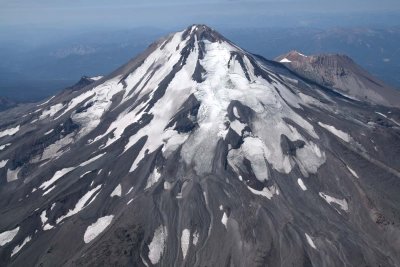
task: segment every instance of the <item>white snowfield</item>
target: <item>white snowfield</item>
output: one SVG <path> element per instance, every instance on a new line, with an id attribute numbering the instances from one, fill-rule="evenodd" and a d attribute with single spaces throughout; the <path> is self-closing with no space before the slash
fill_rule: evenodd
<path id="1" fill-rule="evenodd" d="M 228 217 L 227 216 L 225 212 L 224 212 L 222 217 L 221 219 L 222 225 L 223 223 L 226 229 L 227 227 Z"/>
<path id="2" fill-rule="evenodd" d="M 114 217 L 114 215 L 109 215 L 96 219 L 98 220 L 89 226 L 87 228 L 84 235 L 84 239 L 83 237 L 85 243 L 88 243 L 95 239 L 98 236 L 110 225 Z"/>
<path id="3" fill-rule="evenodd" d="M 75 169 L 75 167 L 71 167 L 69 168 L 65 168 L 56 172 L 51 179 L 50 179 L 46 181 L 41 185 L 38 187 L 41 188 L 42 190 L 46 190 L 51 186 L 58 180 L 62 177 L 70 172 Z"/>
<path id="4" fill-rule="evenodd" d="M 42 120 L 49 117 L 53 117 L 56 114 L 62 109 L 64 108 L 64 105 L 60 103 L 58 104 L 56 104 L 41 112 L 43 113 L 39 116 L 39 120 Z"/>
<path id="5" fill-rule="evenodd" d="M 103 78 L 103 76 L 102 76 L 96 76 L 88 78 L 95 81 L 102 79 L 100 78 Z"/>
<path id="6" fill-rule="evenodd" d="M 43 106 L 44 105 L 50 102 L 55 96 L 53 96 L 47 100 L 46 101 L 42 103 L 37 105 L 37 107 Z"/>
<path id="7" fill-rule="evenodd" d="M 304 183 L 302 179 L 300 178 L 299 177 L 297 181 L 300 187 L 304 192 L 305 190 L 306 192 L 307 188 Z"/>
<path id="8" fill-rule="evenodd" d="M 20 125 L 17 126 L 13 128 L 6 129 L 2 131 L 0 131 L 0 138 L 7 136 L 15 135 L 19 130 L 20 129 Z"/>
<path id="9" fill-rule="evenodd" d="M 161 225 L 155 230 L 153 238 L 151 242 L 148 246 L 149 248 L 149 252 L 148 257 L 150 260 L 152 264 L 157 264 L 160 260 L 163 254 L 166 240 L 167 238 L 167 228 L 162 225 Z"/>
<path id="10" fill-rule="evenodd" d="M 319 125 L 327 130 L 344 141 L 347 142 L 349 142 L 351 138 L 350 139 L 350 135 L 342 131 L 337 129 L 333 126 L 329 125 L 319 122 L 318 123 Z"/>
<path id="11" fill-rule="evenodd" d="M 84 162 L 79 165 L 81 167 L 86 166 L 90 164 L 100 158 L 106 154 L 107 153 L 104 153 L 100 154 Z"/>
<path id="12" fill-rule="evenodd" d="M 121 197 L 122 193 L 122 188 L 121 184 L 118 184 L 110 195 L 110 197 L 112 197 L 116 196 Z"/>
<path id="13" fill-rule="evenodd" d="M 0 233 L 0 247 L 3 246 L 12 241 L 17 234 L 19 230 L 19 227 L 17 227 L 11 230 Z"/>
<path id="14" fill-rule="evenodd" d="M 275 186 L 271 186 L 270 188 L 264 187 L 262 191 L 258 191 L 248 186 L 247 187 L 253 194 L 262 196 L 267 198 L 270 199 L 272 198 L 274 194 L 277 194 L 277 190 Z"/>
<path id="15" fill-rule="evenodd" d="M 58 224 L 64 220 L 65 219 L 74 215 L 78 213 L 89 205 L 95 199 L 101 188 L 101 184 L 89 191 L 79 199 L 74 208 L 68 211 L 67 213 L 56 220 L 57 224 Z M 91 197 L 96 193 L 97 193 L 93 198 Z M 88 201 L 91 199 L 91 200 L 89 203 Z"/>
<path id="16" fill-rule="evenodd" d="M 14 248 L 11 254 L 11 258 L 12 257 L 18 253 L 31 239 L 31 236 L 29 236 L 25 238 L 22 244 L 19 245 Z"/>
<path id="17" fill-rule="evenodd" d="M 283 59 L 279 61 L 282 63 L 288 63 L 293 62 L 288 59 L 287 58 L 283 58 Z"/>
<path id="18" fill-rule="evenodd" d="M 11 182 L 17 180 L 18 178 L 19 171 L 21 170 L 21 167 L 20 167 L 13 170 L 8 169 L 7 172 L 7 182 Z"/>
<path id="19" fill-rule="evenodd" d="M 6 147 L 11 145 L 11 143 L 6 143 L 8 144 L 0 145 L 0 151 L 4 150 Z"/>
<path id="20" fill-rule="evenodd" d="M 186 256 L 189 248 L 190 242 L 190 231 L 189 229 L 185 229 L 182 231 L 181 240 L 181 247 L 184 260 Z"/>
<path id="21" fill-rule="evenodd" d="M 321 197 L 329 204 L 334 203 L 338 205 L 339 205 L 342 210 L 347 211 L 348 209 L 348 204 L 346 200 L 344 199 L 338 199 L 321 192 L 319 192 L 320 197 Z"/>
<path id="22" fill-rule="evenodd" d="M 145 189 L 147 189 L 151 187 L 158 182 L 158 181 L 161 177 L 161 175 L 157 169 L 155 168 L 151 174 L 149 175 Z"/>
<path id="23" fill-rule="evenodd" d="M 2 168 L 7 164 L 8 160 L 4 160 L 0 161 L 0 168 Z"/>
<path id="24" fill-rule="evenodd" d="M 42 226 L 44 226 L 48 219 L 46 215 L 46 210 L 43 210 L 41 214 L 40 215 L 41 220 L 42 224 Z"/>

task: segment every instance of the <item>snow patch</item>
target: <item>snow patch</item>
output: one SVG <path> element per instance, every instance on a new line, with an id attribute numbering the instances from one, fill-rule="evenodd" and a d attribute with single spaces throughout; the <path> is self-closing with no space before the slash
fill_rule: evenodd
<path id="1" fill-rule="evenodd" d="M 236 118 L 240 118 L 236 105 L 235 107 L 234 105 L 233 110 L 234 115 Z"/>
<path id="2" fill-rule="evenodd" d="M 355 171 L 348 166 L 346 166 L 349 171 L 354 177 L 359 178 L 359 177 Z"/>
<path id="3" fill-rule="evenodd" d="M 55 96 L 53 96 L 46 101 L 42 103 L 37 105 L 37 107 L 42 106 L 46 104 L 52 100 Z"/>
<path id="4" fill-rule="evenodd" d="M 19 131 L 20 127 L 20 125 L 18 125 L 18 126 L 1 131 L 0 132 L 0 138 L 4 137 L 5 136 L 10 136 L 14 135 Z"/>
<path id="5" fill-rule="evenodd" d="M 11 143 L 6 143 L 8 144 L 0 145 L 0 151 L 4 150 L 6 147 L 11 145 Z"/>
<path id="6" fill-rule="evenodd" d="M 134 188 L 133 185 L 125 195 L 127 195 L 131 193 Z"/>
<path id="7" fill-rule="evenodd" d="M 0 247 L 3 246 L 12 241 L 17 234 L 19 230 L 19 227 L 17 227 L 11 230 L 0 233 Z"/>
<path id="8" fill-rule="evenodd" d="M 153 238 L 151 242 L 148 246 L 149 248 L 149 252 L 148 257 L 150 260 L 152 264 L 157 264 L 161 258 L 163 254 L 166 240 L 167 236 L 167 228 L 161 225 L 155 230 Z"/>
<path id="9" fill-rule="evenodd" d="M 193 235 L 193 245 L 196 246 L 198 242 L 199 238 L 199 233 L 196 231 Z"/>
<path id="10" fill-rule="evenodd" d="M 351 141 L 350 140 L 350 135 L 342 131 L 337 129 L 333 126 L 329 125 L 319 122 L 318 123 L 319 125 L 327 130 L 344 141 L 347 142 Z"/>
<path id="11" fill-rule="evenodd" d="M 181 240 L 181 245 L 183 257 L 184 260 L 186 256 L 189 248 L 190 240 L 190 231 L 189 229 L 185 229 L 182 231 Z"/>
<path id="12" fill-rule="evenodd" d="M 266 159 L 268 156 L 269 152 L 262 141 L 258 138 L 252 137 L 246 137 L 240 149 L 235 150 L 231 150 L 228 155 L 228 160 L 231 164 L 231 166 L 235 166 L 236 169 L 239 169 L 242 165 L 244 158 L 248 159 L 251 163 L 251 167 L 256 177 L 259 181 L 263 182 L 268 179 L 269 171 L 267 166 Z"/>
<path id="13" fill-rule="evenodd" d="M 45 190 L 55 183 L 58 180 L 62 177 L 75 169 L 75 167 L 71 167 L 69 168 L 65 168 L 56 172 L 51 179 L 48 180 L 38 187 L 41 188 L 43 190 Z"/>
<path id="14" fill-rule="evenodd" d="M 122 193 L 122 188 L 121 184 L 118 184 L 110 195 L 110 197 L 116 196 L 121 197 Z"/>
<path id="15" fill-rule="evenodd" d="M 66 214 L 60 217 L 56 220 L 57 224 L 58 224 L 65 219 L 74 215 L 78 213 L 89 205 L 94 199 L 94 198 L 88 203 L 87 203 L 92 196 L 94 194 L 101 189 L 101 185 L 98 185 L 97 187 L 89 191 L 83 196 L 79 199 L 74 208 L 69 210 Z"/>
<path id="16" fill-rule="evenodd" d="M 9 160 L 3 160 L 1 161 L 0 162 L 0 168 L 3 168 L 6 164 L 8 161 Z"/>
<path id="17" fill-rule="evenodd" d="M 86 175 L 92 172 L 93 171 L 88 171 L 86 172 L 81 175 L 80 174 L 80 178 L 82 178 Z"/>
<path id="18" fill-rule="evenodd" d="M 93 240 L 103 232 L 111 223 L 114 217 L 114 215 L 109 215 L 97 219 L 97 221 L 92 224 L 88 226 L 84 234 L 84 242 L 87 243 L 91 242 Z"/>
<path id="19" fill-rule="evenodd" d="M 53 226 L 48 223 L 44 225 L 43 228 L 44 231 L 50 230 L 54 228 L 54 226 Z"/>
<path id="20" fill-rule="evenodd" d="M 100 154 L 84 162 L 79 165 L 81 167 L 88 165 L 93 162 L 95 161 L 106 154 L 107 153 L 104 153 Z"/>
<path id="21" fill-rule="evenodd" d="M 274 194 L 279 194 L 278 191 L 275 186 L 271 186 L 270 188 L 264 187 L 262 191 L 259 191 L 252 188 L 248 186 L 247 187 L 253 194 L 262 196 L 267 198 L 270 199 L 272 198 Z"/>
<path id="22" fill-rule="evenodd" d="M 379 112 L 375 112 L 375 113 L 384 117 L 387 118 L 387 115 L 384 114 Z"/>
<path id="23" fill-rule="evenodd" d="M 239 120 L 234 120 L 234 121 L 230 123 L 230 126 L 240 137 L 242 134 L 243 129 L 246 127 L 246 124 L 243 124 L 238 121 Z"/>
<path id="24" fill-rule="evenodd" d="M 50 187 L 47 191 L 46 191 L 41 195 L 44 196 L 48 194 L 53 190 L 55 189 L 55 186 Z"/>
<path id="25" fill-rule="evenodd" d="M 306 239 L 308 243 L 313 249 L 317 249 L 317 248 L 311 237 L 306 233 L 305 232 Z"/>
<path id="26" fill-rule="evenodd" d="M 302 179 L 300 178 L 298 178 L 297 181 L 300 187 L 304 192 L 305 190 L 306 192 L 307 188 L 304 183 Z"/>
<path id="27" fill-rule="evenodd" d="M 11 182 L 17 180 L 18 178 L 19 170 L 20 172 L 21 168 L 21 167 L 14 170 L 12 170 L 8 169 L 7 172 L 7 182 Z"/>
<path id="28" fill-rule="evenodd" d="M 47 221 L 48 219 L 46 215 L 46 210 L 43 210 L 43 211 L 40 216 L 42 224 L 43 227 L 44 225 Z"/>
<path id="29" fill-rule="evenodd" d="M 52 144 L 47 147 L 43 152 L 40 158 L 39 157 L 35 157 L 34 162 L 37 162 L 42 161 L 48 159 L 52 159 L 57 158 L 62 155 L 63 151 L 61 149 L 70 144 L 74 141 L 73 137 L 74 133 L 70 133 L 62 138 L 63 139 L 58 140 Z"/>
<path id="30" fill-rule="evenodd" d="M 160 172 L 156 169 L 158 168 L 154 168 L 153 172 L 149 175 L 149 177 L 147 181 L 147 185 L 146 185 L 145 189 L 147 189 L 154 185 L 156 183 L 157 183 L 161 176 Z"/>
<path id="31" fill-rule="evenodd" d="M 222 217 L 221 219 L 222 225 L 223 223 L 226 229 L 227 227 L 228 217 L 227 216 L 225 212 L 224 212 Z"/>
<path id="32" fill-rule="evenodd" d="M 334 203 L 338 205 L 339 205 L 342 210 L 347 211 L 348 209 L 348 204 L 346 200 L 344 198 L 343 200 L 332 197 L 324 193 L 320 192 L 319 193 L 320 197 L 321 197 L 329 204 Z"/>
<path id="33" fill-rule="evenodd" d="M 41 115 L 39 116 L 39 120 L 42 120 L 49 117 L 53 117 L 56 114 L 62 109 L 63 109 L 64 105 L 61 103 L 51 106 L 49 109 L 43 111 Z"/>
<path id="34" fill-rule="evenodd" d="M 29 236 L 25 238 L 22 244 L 19 245 L 14 248 L 11 254 L 11 258 L 12 257 L 20 251 L 31 239 L 31 237 Z"/>
<path id="35" fill-rule="evenodd" d="M 282 63 L 289 63 L 292 61 L 288 60 L 290 59 L 284 58 L 283 59 L 279 61 Z"/>
<path id="36" fill-rule="evenodd" d="M 103 76 L 102 76 L 96 76 L 88 78 L 95 81 L 102 79 L 100 78 L 103 78 Z"/>
<path id="37" fill-rule="evenodd" d="M 53 132 L 55 130 L 53 129 L 52 129 L 48 131 L 43 135 L 47 135 Z"/>

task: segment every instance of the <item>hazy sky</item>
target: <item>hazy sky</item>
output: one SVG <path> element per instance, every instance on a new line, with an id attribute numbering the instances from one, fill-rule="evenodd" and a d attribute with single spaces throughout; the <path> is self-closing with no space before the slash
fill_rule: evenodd
<path id="1" fill-rule="evenodd" d="M 179 27 L 195 23 L 203 23 L 226 26 L 259 26 L 300 25 L 317 24 L 326 17 L 337 15 L 346 16 L 349 21 L 359 19 L 364 23 L 370 21 L 367 14 L 372 13 L 400 12 L 400 0 L 257 0 L 124 0 L 109 1 L 104 0 L 0 0 L 0 27 L 10 27 L 14 26 L 29 27 L 58 27 L 63 28 L 86 27 L 141 27 L 145 26 L 158 27 Z M 389 23 L 396 24 L 396 15 L 392 18 L 387 17 L 383 19 Z"/>

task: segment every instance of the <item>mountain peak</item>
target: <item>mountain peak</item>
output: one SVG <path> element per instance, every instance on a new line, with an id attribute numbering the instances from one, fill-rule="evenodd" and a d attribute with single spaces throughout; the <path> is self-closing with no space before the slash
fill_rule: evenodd
<path id="1" fill-rule="evenodd" d="M 198 41 L 199 40 L 207 40 L 211 42 L 217 42 L 226 41 L 228 40 L 219 33 L 212 28 L 206 25 L 202 24 L 194 24 L 190 26 L 184 31 L 183 38 L 184 39 L 187 35 L 191 35 L 192 37 L 196 36 Z"/>
<path id="2" fill-rule="evenodd" d="M 399 250 L 395 233 L 399 232 L 397 209 L 400 201 L 395 197 L 382 200 L 381 196 L 397 196 L 400 186 L 392 180 L 399 176 L 399 149 L 400 137 L 396 126 L 400 118 L 398 110 L 372 106 L 351 99 L 294 74 L 285 67 L 244 51 L 206 25 L 195 25 L 159 40 L 140 55 L 106 77 L 83 78 L 84 83 L 97 80 L 78 90 L 66 90 L 40 104 L 0 113 L 0 244 L 0 266 L 59 265 L 60 261 L 67 266 L 131 265 L 140 266 L 218 266 L 227 263 L 236 266 L 279 266 L 283 265 L 336 266 L 400 266 Z"/>
<path id="3" fill-rule="evenodd" d="M 338 91 L 356 99 L 376 104 L 399 107 L 400 96 L 395 90 L 370 74 L 350 58 L 347 55 L 334 53 L 332 54 L 319 54 L 306 56 L 296 51 L 291 51 L 274 59 L 284 64 L 293 71 L 316 82 L 325 86 L 330 87 Z"/>

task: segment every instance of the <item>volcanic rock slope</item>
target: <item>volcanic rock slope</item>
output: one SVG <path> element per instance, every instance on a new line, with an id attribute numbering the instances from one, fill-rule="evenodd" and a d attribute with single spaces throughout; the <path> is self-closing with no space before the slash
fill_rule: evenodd
<path id="1" fill-rule="evenodd" d="M 301 78 L 281 64 L 247 53 L 205 25 L 194 25 L 183 31 L 173 34 L 154 43 L 142 54 L 111 74 L 79 90 L 66 90 L 29 110 L 18 108 L 0 113 L 0 266 L 345 266 L 400 266 L 400 157 L 400 113 L 397 109 L 355 101 L 329 89 Z"/>
<path id="2" fill-rule="evenodd" d="M 329 87 L 355 99 L 368 102 L 374 104 L 378 104 L 387 106 L 400 107 L 400 95 L 397 90 L 374 77 L 361 67 L 355 63 L 352 59 L 345 55 L 335 54 L 324 54 L 307 56 L 296 51 L 292 51 L 275 59 L 280 62 L 301 76 L 305 77 L 323 85 Z"/>

